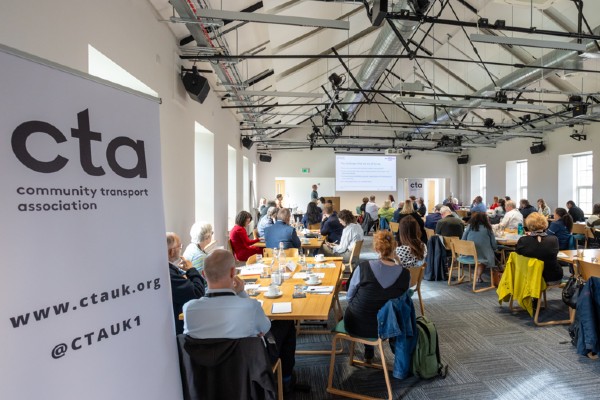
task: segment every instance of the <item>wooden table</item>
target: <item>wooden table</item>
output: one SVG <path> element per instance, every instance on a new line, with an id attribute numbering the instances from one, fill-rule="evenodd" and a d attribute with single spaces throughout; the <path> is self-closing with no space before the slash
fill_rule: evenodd
<path id="1" fill-rule="evenodd" d="M 577 252 L 576 250 L 561 250 L 559 253 L 558 260 L 572 264 Z M 600 249 L 583 249 L 583 260 L 591 263 L 593 258 L 600 260 Z M 600 261 L 596 261 L 595 263 L 600 265 Z M 562 253 L 566 256 L 560 256 L 560 253 Z"/>
<path id="2" fill-rule="evenodd" d="M 291 275 L 292 277 L 284 281 L 280 288 L 283 293 L 282 297 L 275 299 L 271 299 L 265 298 L 263 292 L 254 298 L 263 301 L 263 309 L 267 317 L 273 320 L 318 320 L 327 321 L 329 317 L 329 312 L 333 299 L 334 291 L 328 294 L 315 294 L 307 293 L 305 298 L 293 298 L 294 286 L 298 284 L 306 285 L 304 279 L 296 279 L 292 278 L 295 273 L 300 271 L 300 267 L 297 263 L 296 269 Z M 342 261 L 340 257 L 332 257 L 324 259 L 326 263 L 334 262 L 337 268 L 319 268 L 317 263 L 313 269 L 314 272 L 323 272 L 325 275 L 320 286 L 332 286 L 335 288 L 342 270 Z M 278 302 L 292 302 L 292 312 L 284 314 L 271 314 L 272 304 Z M 268 286 L 271 282 L 271 278 L 260 278 L 257 275 L 253 276 L 249 275 L 243 278 L 258 278 L 257 283 L 263 286 Z M 306 262 L 313 264 L 315 263 L 314 258 L 308 257 Z M 262 261 L 267 264 L 270 263 L 270 259 L 267 258 Z"/>
<path id="3" fill-rule="evenodd" d="M 313 238 L 308 238 L 307 242 L 306 239 L 301 239 L 301 245 L 302 249 L 320 249 L 324 241 L 323 239 Z M 256 247 L 265 248 L 266 246 L 265 242 L 260 241 L 252 245 Z"/>

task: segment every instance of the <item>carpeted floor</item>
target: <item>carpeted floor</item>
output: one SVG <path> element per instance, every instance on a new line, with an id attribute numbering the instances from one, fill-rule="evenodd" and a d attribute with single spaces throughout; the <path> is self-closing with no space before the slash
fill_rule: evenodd
<path id="1" fill-rule="evenodd" d="M 468 283 L 449 287 L 446 282 L 423 282 L 422 289 L 426 315 L 437 325 L 442 361 L 449 366 L 447 379 L 425 380 L 413 378 L 398 381 L 390 375 L 395 399 L 565 399 L 591 399 L 600 397 L 600 360 L 596 361 L 577 355 L 569 340 L 566 326 L 535 327 L 533 320 L 525 311 L 511 313 L 506 304 L 499 307 L 495 291 L 472 293 Z M 365 395 L 383 398 L 387 395 L 382 371 L 369 368 L 349 366 L 346 352 L 336 357 L 334 386 L 356 391 Z M 330 356 L 297 355 L 296 360 L 296 371 L 299 381 L 310 383 L 312 392 L 292 394 L 289 399 L 329 399 L 340 398 L 326 393 Z M 540 311 L 540 320 L 568 318 L 567 308 L 560 299 L 561 290 L 553 289 L 548 292 L 549 309 Z M 331 335 L 301 335 L 297 349 L 331 349 Z M 372 250 L 372 237 L 367 237 L 360 260 L 376 257 Z M 389 365 L 393 363 L 393 355 L 386 344 L 386 356 Z M 362 356 L 362 348 L 358 345 L 358 357 Z M 414 304 L 419 315 L 418 302 Z"/>

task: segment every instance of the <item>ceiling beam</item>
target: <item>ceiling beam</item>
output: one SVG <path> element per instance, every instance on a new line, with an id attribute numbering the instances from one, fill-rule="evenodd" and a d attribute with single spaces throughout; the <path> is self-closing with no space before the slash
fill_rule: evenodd
<path id="1" fill-rule="evenodd" d="M 206 9 L 196 9 L 196 17 L 223 20 L 242 21 L 260 23 L 313 27 L 317 27 L 342 30 L 349 30 L 349 22 L 345 21 L 331 20 L 312 18 L 266 14 L 248 13 L 222 10 Z"/>

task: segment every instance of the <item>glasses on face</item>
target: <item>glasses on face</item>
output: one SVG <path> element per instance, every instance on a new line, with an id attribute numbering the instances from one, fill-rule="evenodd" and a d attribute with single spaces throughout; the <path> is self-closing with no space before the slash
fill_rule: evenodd
<path id="1" fill-rule="evenodd" d="M 182 244 L 179 244 L 177 247 L 177 245 L 173 247 L 169 248 L 169 250 L 180 249 L 181 251 L 182 247 Z"/>

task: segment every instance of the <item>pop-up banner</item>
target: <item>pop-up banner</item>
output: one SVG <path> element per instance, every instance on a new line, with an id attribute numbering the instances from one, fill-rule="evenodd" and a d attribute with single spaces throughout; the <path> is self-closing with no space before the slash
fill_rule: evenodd
<path id="1" fill-rule="evenodd" d="M 424 179 L 418 179 L 408 178 L 410 179 L 405 179 L 405 184 L 407 188 L 408 197 L 413 196 L 417 198 L 424 197 Z"/>
<path id="2" fill-rule="evenodd" d="M 109 84 L 0 46 L 0 269 L 0 398 L 13 400 L 180 399 L 181 395 L 168 274 L 161 180 L 158 101 Z"/>

